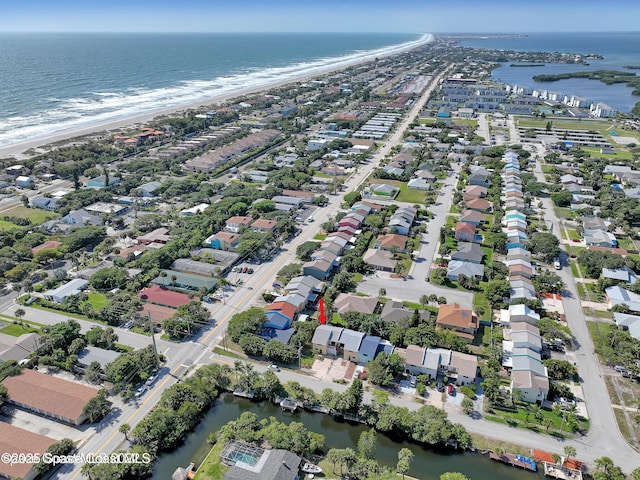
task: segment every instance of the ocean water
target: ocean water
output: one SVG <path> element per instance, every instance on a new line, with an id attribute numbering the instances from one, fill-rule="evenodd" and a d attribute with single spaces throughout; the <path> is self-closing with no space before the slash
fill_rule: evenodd
<path id="1" fill-rule="evenodd" d="M 345 64 L 358 58 L 378 56 L 424 40 L 424 36 L 413 34 L 75 34 L 0 34 L 0 147 L 50 135 L 210 98 L 219 95 L 268 84 L 278 80 L 322 70 L 329 66 Z"/>
<path id="2" fill-rule="evenodd" d="M 531 78 L 536 75 L 605 69 L 633 72 L 639 71 L 623 69 L 624 65 L 640 65 L 640 32 L 621 32 L 617 33 L 567 33 L 523 34 L 523 36 L 508 38 L 481 38 L 461 41 L 461 45 L 482 48 L 524 51 L 566 52 L 587 54 L 591 53 L 603 55 L 603 60 L 588 60 L 590 65 L 547 64 L 543 67 L 530 67 L 518 68 L 510 67 L 510 62 L 494 70 L 491 76 L 497 81 L 560 92 L 569 95 L 579 95 L 596 102 L 604 102 L 623 112 L 629 112 L 637 102 L 640 102 L 640 97 L 631 95 L 633 89 L 623 84 L 607 85 L 595 80 L 583 79 L 570 79 L 553 82 L 536 82 Z"/>

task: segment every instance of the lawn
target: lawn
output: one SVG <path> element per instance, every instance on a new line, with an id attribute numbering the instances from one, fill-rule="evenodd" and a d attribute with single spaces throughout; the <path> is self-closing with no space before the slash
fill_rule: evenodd
<path id="1" fill-rule="evenodd" d="M 449 213 L 454 214 L 458 214 L 460 213 L 460 209 L 454 204 L 452 204 L 450 208 Z"/>
<path id="2" fill-rule="evenodd" d="M 567 129 L 592 131 L 608 130 L 612 125 L 610 121 L 586 120 L 581 120 L 577 121 L 573 120 L 565 120 L 558 118 L 547 118 L 540 120 L 536 120 L 529 117 L 527 118 L 517 118 L 517 127 L 534 128 L 546 128 L 547 122 L 551 121 L 553 129 L 567 130 Z"/>
<path id="3" fill-rule="evenodd" d="M 107 299 L 105 295 L 98 293 L 89 293 L 87 302 L 90 303 L 94 311 L 97 311 L 109 304 L 109 300 Z"/>
<path id="4" fill-rule="evenodd" d="M 318 233 L 313 237 L 315 241 L 316 240 L 322 241 L 326 239 L 327 235 L 325 234 Z"/>
<path id="5" fill-rule="evenodd" d="M 622 151 L 618 149 L 614 149 L 614 154 L 602 154 L 599 147 L 588 147 L 582 146 L 580 149 L 588 153 L 593 157 L 603 157 L 608 159 L 617 160 L 632 160 L 632 155 L 630 152 Z"/>
<path id="6" fill-rule="evenodd" d="M 628 251 L 636 251 L 636 247 L 634 243 L 628 238 L 618 238 L 618 243 L 619 247 Z"/>
<path id="7" fill-rule="evenodd" d="M 22 218 L 28 218 L 34 224 L 40 224 L 45 222 L 51 219 L 59 217 L 60 215 L 40 209 L 24 207 L 25 206 L 18 206 L 4 212 L 3 216 L 10 216 Z"/>
<path id="8" fill-rule="evenodd" d="M 576 289 L 581 300 L 587 300 L 586 291 L 585 287 L 583 283 L 576 283 Z"/>
<path id="9" fill-rule="evenodd" d="M 483 310 L 483 314 L 479 315 L 479 319 L 486 321 L 491 321 L 491 310 L 490 305 L 483 291 L 479 291 L 474 294 L 473 301 L 473 307 L 477 314 L 477 307 L 481 307 Z"/>
<path id="10" fill-rule="evenodd" d="M 572 229 L 565 229 L 566 233 L 567 232 L 569 239 L 570 240 L 582 240 L 582 237 L 576 230 Z"/>
<path id="11" fill-rule="evenodd" d="M 29 333 L 39 332 L 39 330 L 28 326 L 24 326 L 17 324 L 10 324 L 0 329 L 0 333 L 2 333 L 13 336 L 18 337 L 24 334 Z"/>
<path id="12" fill-rule="evenodd" d="M 222 480 L 229 467 L 221 463 L 220 456 L 225 445 L 225 442 L 217 442 L 212 448 L 200 466 L 195 476 L 195 480 Z"/>
<path id="13" fill-rule="evenodd" d="M 455 125 L 472 127 L 473 129 L 477 128 L 478 122 L 477 120 L 471 119 L 453 119 L 453 124 Z"/>
<path id="14" fill-rule="evenodd" d="M 399 186 L 400 188 L 400 192 L 396 198 L 396 201 L 422 205 L 425 203 L 425 198 L 426 192 L 423 190 L 419 190 L 409 189 L 406 182 L 402 182 Z M 387 183 L 384 179 L 382 182 Z"/>
<path id="15" fill-rule="evenodd" d="M 581 275 L 579 271 L 578 266 L 576 261 L 570 261 L 570 266 L 572 274 L 575 278 L 581 278 Z"/>
<path id="16" fill-rule="evenodd" d="M 533 431 L 540 433 L 547 433 L 545 427 L 539 426 L 538 421 L 533 418 L 532 412 L 525 408 L 518 408 L 517 412 L 498 410 L 496 409 L 491 412 L 504 422 L 511 426 L 516 426 L 520 428 L 528 428 Z M 553 410 L 540 409 L 545 418 L 549 418 L 553 421 L 548 434 L 553 435 L 558 435 L 558 433 L 573 435 L 574 432 L 569 428 L 566 421 L 563 426 L 562 416 L 562 412 Z M 583 429 L 588 430 L 588 421 L 579 416 L 579 421 Z M 527 420 L 527 415 L 530 418 Z"/>
<path id="17" fill-rule="evenodd" d="M 352 274 L 352 276 L 351 280 L 356 283 L 360 283 L 362 281 L 363 275 L 362 273 L 356 272 Z"/>

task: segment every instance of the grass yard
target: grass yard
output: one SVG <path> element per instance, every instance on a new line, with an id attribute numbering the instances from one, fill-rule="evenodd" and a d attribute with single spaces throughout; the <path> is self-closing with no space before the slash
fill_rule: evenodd
<path id="1" fill-rule="evenodd" d="M 58 214 L 40 209 L 24 207 L 25 206 L 18 206 L 4 212 L 3 216 L 10 216 L 22 218 L 27 218 L 34 224 L 40 224 L 45 222 L 51 219 L 59 217 Z"/>
<path id="2" fill-rule="evenodd" d="M 452 204 L 450 208 L 449 213 L 454 214 L 459 214 L 461 213 L 459 208 L 454 204 Z"/>
<path id="3" fill-rule="evenodd" d="M 579 271 L 578 265 L 576 261 L 570 261 L 570 266 L 572 274 L 575 278 L 581 278 L 581 275 Z"/>
<path id="4" fill-rule="evenodd" d="M 546 128 L 547 123 L 550 121 L 553 129 L 570 130 L 601 131 L 606 131 L 614 125 L 609 121 L 589 120 L 567 120 L 560 118 L 554 118 L 534 119 L 531 117 L 516 117 L 516 123 L 518 127 L 531 128 Z"/>
<path id="5" fill-rule="evenodd" d="M 105 295 L 98 293 L 89 293 L 87 302 L 91 305 L 94 310 L 95 311 L 99 310 L 109 304 L 109 300 L 107 299 Z"/>
<path id="6" fill-rule="evenodd" d="M 229 467 L 223 464 L 220 459 L 221 454 L 225 445 L 223 442 L 217 442 L 212 448 L 203 462 L 200 466 L 194 478 L 196 480 L 222 480 Z"/>
<path id="7" fill-rule="evenodd" d="M 490 305 L 483 291 L 479 291 L 474 294 L 473 301 L 473 309 L 477 314 L 477 307 L 481 307 L 483 310 L 483 314 L 479 315 L 479 319 L 486 321 L 491 321 L 491 310 Z"/>
<path id="8" fill-rule="evenodd" d="M 39 329 L 33 328 L 28 326 L 24 326 L 17 324 L 10 324 L 0 329 L 0 333 L 2 333 L 16 337 L 18 337 L 24 334 L 29 333 L 39 332 Z"/>
<path id="9" fill-rule="evenodd" d="M 636 247 L 632 241 L 628 238 L 618 238 L 618 243 L 619 247 L 628 251 L 636 251 Z"/>
<path id="10" fill-rule="evenodd" d="M 453 119 L 453 124 L 455 125 L 472 127 L 473 129 L 477 128 L 478 122 L 477 120 L 471 119 L 459 119 L 455 118 L 457 119 Z"/>
<path id="11" fill-rule="evenodd" d="M 576 230 L 572 229 L 566 229 L 563 231 L 566 231 L 570 240 L 582 240 L 582 237 Z"/>
<path id="12" fill-rule="evenodd" d="M 604 302 L 606 301 L 606 297 L 604 293 L 600 290 L 599 290 L 597 285 L 595 284 L 586 284 L 584 285 L 589 293 L 589 296 L 591 301 L 600 302 Z"/>
<path id="13" fill-rule="evenodd" d="M 352 281 L 356 283 L 360 283 L 362 281 L 363 275 L 362 273 L 356 272 L 352 274 Z"/>
<path id="14" fill-rule="evenodd" d="M 325 234 L 318 233 L 312 238 L 315 240 L 317 240 L 322 241 L 326 239 L 327 235 Z"/>
<path id="15" fill-rule="evenodd" d="M 583 283 L 576 283 L 576 289 L 581 300 L 587 300 L 587 296 L 585 287 Z"/>
<path id="16" fill-rule="evenodd" d="M 404 202 L 414 204 L 418 204 L 423 205 L 425 202 L 426 192 L 423 190 L 419 190 L 409 189 L 406 182 L 401 182 L 400 187 L 400 192 L 396 198 L 397 202 Z M 384 180 L 383 182 L 385 183 L 388 181 Z"/>
<path id="17" fill-rule="evenodd" d="M 630 152 L 622 151 L 618 149 L 614 149 L 614 154 L 602 154 L 599 147 L 584 147 L 584 146 L 580 149 L 588 153 L 593 157 L 603 157 L 608 159 L 617 160 L 632 160 L 632 155 Z"/>

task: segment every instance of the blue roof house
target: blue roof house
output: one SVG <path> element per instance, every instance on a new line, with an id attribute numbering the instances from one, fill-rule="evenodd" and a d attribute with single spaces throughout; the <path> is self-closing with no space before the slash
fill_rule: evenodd
<path id="1" fill-rule="evenodd" d="M 376 357 L 381 340 L 381 338 L 376 336 L 365 335 L 361 342 L 360 347 L 358 351 L 358 364 L 365 364 L 372 360 Z"/>
<path id="2" fill-rule="evenodd" d="M 86 182 L 86 187 L 90 188 L 99 189 L 110 187 L 116 185 L 120 183 L 120 178 L 114 177 L 109 177 L 108 182 L 106 177 L 104 175 L 91 179 Z"/>

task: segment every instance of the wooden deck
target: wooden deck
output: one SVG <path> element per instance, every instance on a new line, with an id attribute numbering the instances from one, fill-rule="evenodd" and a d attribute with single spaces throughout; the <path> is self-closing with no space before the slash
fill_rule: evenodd
<path id="1" fill-rule="evenodd" d="M 491 451 L 489 456 L 491 460 L 499 461 L 505 464 L 521 468 L 531 471 L 537 471 L 537 466 L 534 460 L 527 457 L 505 453 L 501 455 L 498 455 L 492 452 Z"/>
<path id="2" fill-rule="evenodd" d="M 554 478 L 562 480 L 582 480 L 583 476 L 581 471 L 567 467 L 554 464 L 548 462 L 544 462 L 544 472 L 546 476 L 554 477 Z"/>

